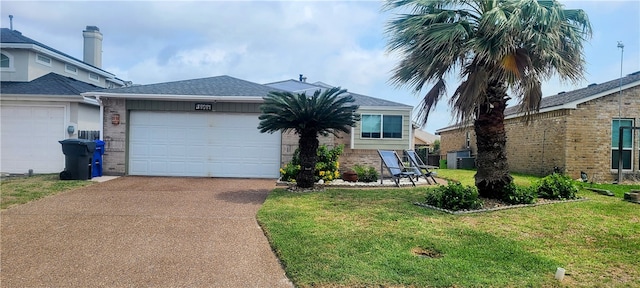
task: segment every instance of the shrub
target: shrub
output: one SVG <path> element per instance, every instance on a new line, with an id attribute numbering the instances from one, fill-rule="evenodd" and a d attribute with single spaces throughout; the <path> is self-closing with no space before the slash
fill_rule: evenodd
<path id="1" fill-rule="evenodd" d="M 280 178 L 281 181 L 290 182 L 295 182 L 295 179 L 297 175 L 300 170 L 300 165 L 295 165 L 290 162 L 289 164 L 285 164 L 285 166 L 284 167 L 280 169 L 281 179 Z"/>
<path id="2" fill-rule="evenodd" d="M 449 182 L 446 186 L 442 185 L 436 188 L 427 191 L 426 204 L 445 209 L 454 210 L 477 209 L 482 206 L 482 201 L 478 199 L 478 192 L 475 186 L 463 186 L 462 184 Z"/>
<path id="3" fill-rule="evenodd" d="M 537 196 L 536 186 L 524 187 L 515 185 L 514 183 L 510 183 L 510 185 L 506 187 L 502 195 L 502 200 L 508 203 L 513 204 L 530 204 L 534 203 Z"/>
<path id="4" fill-rule="evenodd" d="M 547 176 L 540 180 L 537 185 L 537 193 L 539 197 L 547 199 L 575 199 L 577 198 L 576 194 L 578 190 L 572 179 L 567 176 L 558 173 L 554 173 Z"/>
<path id="5" fill-rule="evenodd" d="M 357 174 L 358 178 L 358 181 L 363 182 L 373 182 L 377 181 L 379 176 L 378 172 L 375 168 L 371 166 L 366 166 L 357 164 L 352 167 L 353 171 Z"/>
<path id="6" fill-rule="evenodd" d="M 315 181 L 322 179 L 325 181 L 331 181 L 340 177 L 338 170 L 340 166 L 339 162 L 337 161 L 343 150 L 344 145 L 340 145 L 332 149 L 328 149 L 325 145 L 321 145 L 317 151 L 317 160 L 315 168 Z M 282 168 L 280 169 L 281 181 L 294 182 L 297 175 L 300 170 L 299 149 L 296 149 L 291 161 Z"/>

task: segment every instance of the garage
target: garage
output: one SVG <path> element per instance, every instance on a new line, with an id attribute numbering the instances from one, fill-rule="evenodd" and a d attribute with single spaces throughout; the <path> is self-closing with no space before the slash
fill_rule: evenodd
<path id="1" fill-rule="evenodd" d="M 1 156 L 0 171 L 6 173 L 27 173 L 31 168 L 36 173 L 58 173 L 64 169 L 64 156 L 58 141 L 66 138 L 65 123 L 65 106 L 36 106 L 2 105 L 1 109 L 0 144 Z"/>
<path id="2" fill-rule="evenodd" d="M 279 177 L 280 153 L 280 133 L 268 134 L 260 133 L 257 128 L 259 121 L 257 113 L 182 112 L 156 111 L 131 111 L 129 118 L 130 122 L 129 133 L 128 175 L 165 176 L 227 177 L 242 178 L 275 178 Z"/>

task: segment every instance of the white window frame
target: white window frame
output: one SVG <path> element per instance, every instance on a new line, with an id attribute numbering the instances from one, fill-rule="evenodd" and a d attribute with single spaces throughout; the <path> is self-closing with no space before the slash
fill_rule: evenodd
<path id="1" fill-rule="evenodd" d="M 0 67 L 0 71 L 15 71 L 14 62 L 14 57 L 12 54 L 5 51 L 0 50 L 0 53 L 4 55 L 8 58 L 9 62 L 9 66 L 7 67 Z"/>
<path id="2" fill-rule="evenodd" d="M 635 141 L 634 140 L 634 129 L 630 130 L 626 130 L 622 133 L 629 131 L 631 134 L 631 147 L 623 147 L 622 151 L 630 151 L 630 164 L 629 169 L 625 169 L 623 163 L 622 171 L 632 171 L 634 167 L 634 154 L 633 156 L 634 146 Z M 613 143 L 613 133 L 614 135 L 613 126 L 613 121 L 631 121 L 631 126 L 634 127 L 635 119 L 631 118 L 623 118 L 619 119 L 615 118 L 611 120 L 611 126 L 612 130 L 611 137 Z M 611 151 L 611 156 L 610 160 L 613 161 L 614 153 L 619 154 L 617 144 L 614 148 L 612 144 Z M 610 166 L 611 170 L 616 171 L 619 169 L 617 168 L 613 168 L 613 164 Z M 617 126 L 620 127 L 620 125 Z"/>
<path id="3" fill-rule="evenodd" d="M 76 66 L 66 63 L 65 64 L 65 72 L 70 74 L 77 75 L 78 68 Z"/>
<path id="4" fill-rule="evenodd" d="M 37 63 L 50 67 L 52 66 L 52 58 L 49 57 L 38 53 L 36 53 L 36 63 Z M 46 59 L 48 59 L 48 62 L 46 61 L 41 60 L 41 58 Z"/>
<path id="5" fill-rule="evenodd" d="M 367 113 L 363 113 L 362 115 L 361 113 L 360 134 L 360 139 L 372 139 L 374 140 L 379 139 L 389 139 L 400 140 L 404 138 L 403 132 L 404 128 L 404 115 L 394 114 L 381 114 Z M 362 134 L 362 129 L 363 125 L 362 120 L 363 116 L 380 116 L 380 137 L 376 138 L 372 137 L 363 137 Z M 400 137 L 398 138 L 387 137 L 385 138 L 384 135 L 384 116 L 393 116 L 400 117 L 401 119 Z"/>
<path id="6" fill-rule="evenodd" d="M 98 74 L 92 73 L 88 73 L 88 79 L 95 82 L 100 82 L 100 76 Z M 92 76 L 94 76 L 97 78 L 92 78 Z"/>

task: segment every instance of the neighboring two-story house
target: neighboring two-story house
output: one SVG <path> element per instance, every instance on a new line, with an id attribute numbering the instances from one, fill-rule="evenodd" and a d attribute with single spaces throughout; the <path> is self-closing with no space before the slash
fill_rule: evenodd
<path id="1" fill-rule="evenodd" d="M 77 138 L 79 130 L 100 130 L 101 125 L 99 105 L 96 100 L 83 97 L 80 93 L 108 88 L 122 87 L 128 84 L 111 73 L 102 69 L 102 34 L 96 26 L 87 26 L 83 32 L 84 42 L 84 54 L 81 60 L 23 35 L 18 31 L 5 28 L 0 29 L 0 118 L 0 173 L 27 173 L 30 169 L 35 173 L 55 173 L 64 170 L 64 158 L 59 140 Z"/>

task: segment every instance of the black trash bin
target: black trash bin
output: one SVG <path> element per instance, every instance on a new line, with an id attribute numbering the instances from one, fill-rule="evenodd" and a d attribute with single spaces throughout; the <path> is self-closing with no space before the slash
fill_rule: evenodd
<path id="1" fill-rule="evenodd" d="M 62 145 L 62 150 L 65 156 L 65 171 L 60 173 L 60 178 L 63 180 L 87 180 L 91 178 L 91 167 L 92 157 L 96 147 L 96 143 L 93 141 L 81 139 L 67 139 L 59 141 Z"/>

